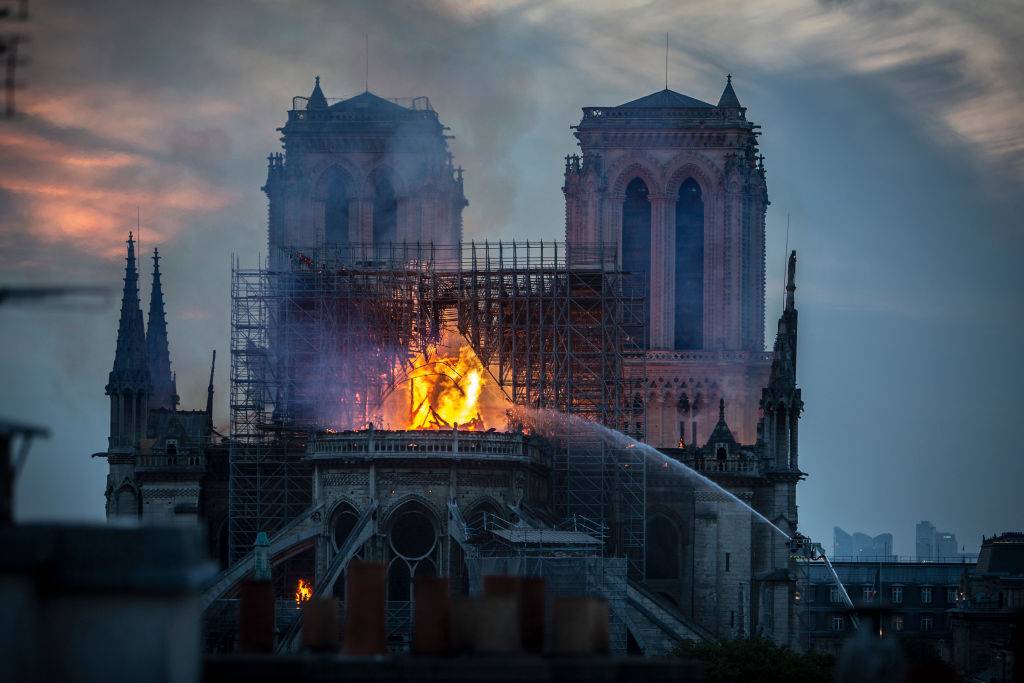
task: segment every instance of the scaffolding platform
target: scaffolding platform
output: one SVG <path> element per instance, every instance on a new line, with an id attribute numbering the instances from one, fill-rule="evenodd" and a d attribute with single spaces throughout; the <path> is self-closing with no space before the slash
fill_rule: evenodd
<path id="1" fill-rule="evenodd" d="M 449 248 L 429 244 L 345 245 L 288 248 L 253 270 L 232 266 L 229 545 L 232 562 L 249 551 L 259 530 L 273 534 L 310 505 L 310 474 L 302 458 L 309 436 L 325 428 L 358 429 L 379 421 L 380 405 L 399 380 L 403 362 L 438 342 L 445 330 L 455 329 L 466 339 L 512 404 L 526 409 L 552 411 L 642 436 L 645 422 L 639 392 L 643 380 L 628 361 L 642 352 L 646 339 L 646 292 L 620 269 L 614 245 L 567 246 L 553 242 L 470 242 Z M 604 549 L 629 560 L 630 572 L 643 572 L 645 467 L 638 451 L 612 447 L 582 429 L 554 435 L 556 511 L 566 518 L 581 514 L 613 527 Z"/>

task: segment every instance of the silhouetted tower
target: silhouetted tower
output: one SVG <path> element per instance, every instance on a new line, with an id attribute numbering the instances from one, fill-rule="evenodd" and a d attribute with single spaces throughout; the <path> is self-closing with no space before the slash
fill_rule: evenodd
<path id="1" fill-rule="evenodd" d="M 176 392 L 176 384 L 171 369 L 165 312 L 160 275 L 158 249 L 154 249 L 151 297 L 149 304 L 147 332 L 147 355 L 152 391 L 150 399 L 150 408 L 175 409 L 179 399 Z"/>
<path id="2" fill-rule="evenodd" d="M 795 307 L 795 284 L 796 252 L 792 251 L 789 257 L 787 272 L 785 307 L 779 321 L 768 385 L 762 390 L 761 407 L 763 414 L 760 430 L 765 449 L 766 459 L 772 469 L 798 471 L 798 425 L 803 406 L 800 389 L 796 384 L 797 342 L 798 313 Z"/>
<path id="3" fill-rule="evenodd" d="M 110 396 L 110 424 L 109 451 L 130 454 L 134 452 L 145 432 L 152 386 L 147 351 L 147 345 L 138 290 L 138 280 L 133 237 L 130 232 L 127 244 L 127 253 L 122 302 L 114 362 L 105 390 L 106 395 Z"/>
<path id="4" fill-rule="evenodd" d="M 566 239 L 569 245 L 606 244 L 616 247 L 623 269 L 632 274 L 632 281 L 648 290 L 649 320 L 645 439 L 654 446 L 671 447 L 683 442 L 703 444 L 716 425 L 715 404 L 724 397 L 731 427 L 739 442 L 752 443 L 756 437 L 759 395 L 769 376 L 770 355 L 764 352 L 765 276 L 765 214 L 768 203 L 764 164 L 758 153 L 758 125 L 749 121 L 728 76 L 717 105 L 666 89 L 614 107 L 585 107 L 575 133 L 582 154 L 568 156 L 565 169 Z"/>
<path id="5" fill-rule="evenodd" d="M 368 91 L 342 101 L 328 102 L 317 79 L 309 97 L 294 97 L 286 124 L 281 128 L 284 153 L 270 154 L 265 190 L 269 201 L 268 235 L 271 263 L 278 268 L 288 264 L 282 249 L 327 246 L 345 251 L 358 244 L 362 250 L 374 244 L 385 253 L 390 243 L 458 244 L 462 238 L 462 211 L 467 204 L 463 191 L 462 169 L 454 167 L 445 128 L 425 96 L 399 101 L 382 98 Z"/>

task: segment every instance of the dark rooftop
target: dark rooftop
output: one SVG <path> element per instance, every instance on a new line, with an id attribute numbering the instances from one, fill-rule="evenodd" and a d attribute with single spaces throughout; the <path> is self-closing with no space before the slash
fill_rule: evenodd
<path id="1" fill-rule="evenodd" d="M 663 90 L 620 105 L 616 108 L 714 108 L 714 105 L 688 96 L 666 88 Z"/>

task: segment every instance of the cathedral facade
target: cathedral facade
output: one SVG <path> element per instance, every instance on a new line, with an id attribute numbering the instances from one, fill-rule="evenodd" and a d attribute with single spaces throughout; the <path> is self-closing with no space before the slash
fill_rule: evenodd
<path id="1" fill-rule="evenodd" d="M 665 653 L 682 638 L 727 638 L 760 635 L 797 646 L 796 573 L 784 537 L 797 529 L 798 423 L 803 403 L 796 379 L 795 253 L 789 257 L 785 301 L 772 351 L 765 351 L 765 168 L 757 146 L 758 126 L 748 120 L 729 79 L 716 106 L 667 89 L 616 107 L 586 107 L 575 131 L 581 154 L 566 157 L 564 186 L 566 254 L 583 253 L 595 245 L 611 245 L 626 279 L 646 293 L 649 311 L 642 351 L 629 357 L 626 371 L 643 378 L 641 392 L 629 400 L 642 417 L 637 436 L 686 467 L 687 477 L 665 464 L 646 463 L 639 495 L 644 558 L 622 589 L 612 615 L 644 653 Z M 344 433 L 318 426 L 274 451 L 259 449 L 255 468 L 277 456 L 301 482 L 288 490 L 301 492 L 273 521 L 251 516 L 252 536 L 266 530 L 282 593 L 298 578 L 313 578 L 318 594 L 336 589 L 348 561 L 357 556 L 388 562 L 390 595 L 408 599 L 410 580 L 422 568 L 470 585 L 467 559 L 499 541 L 521 551 L 526 539 L 558 539 L 558 549 L 535 540 L 536 553 L 597 553 L 627 565 L 615 545 L 615 510 L 586 530 L 557 517 L 553 447 L 522 439 L 522 424 L 503 433 L 383 429 L 372 425 Z M 424 97 L 398 103 L 367 92 L 340 101 L 327 100 L 317 79 L 310 97 L 296 97 L 281 132 L 284 151 L 268 157 L 268 271 L 306 285 L 333 279 L 363 288 L 366 282 L 397 281 L 395 245 L 458 247 L 462 239 L 463 182 L 447 146 L 446 129 Z M 206 411 L 180 411 L 170 361 L 157 256 L 148 330 L 143 325 L 133 241 L 130 237 L 115 363 L 106 389 L 111 403 L 107 513 L 160 521 L 202 520 L 209 528 L 213 553 L 225 554 L 228 509 L 247 514 L 246 495 L 263 516 L 277 494 L 248 470 L 246 438 L 299 432 L 285 414 L 308 384 L 293 379 L 303 373 L 325 375 L 323 334 L 282 361 L 287 336 L 272 328 L 232 346 L 233 360 L 258 359 L 250 366 L 290 381 L 237 396 L 261 411 L 257 434 L 232 434 L 232 462 L 212 426 L 212 374 Z M 335 291 L 272 300 L 270 319 L 299 330 L 324 309 L 337 318 L 354 306 Z M 204 599 L 207 606 L 236 589 L 248 567 L 248 545 L 236 543 L 240 561 L 229 567 Z M 425 309 L 467 303 L 441 287 L 417 289 L 415 315 Z M 396 317 L 410 313 L 377 305 L 382 289 L 365 288 L 356 294 Z M 309 391 L 310 402 L 339 401 L 339 392 Z M 400 278 L 431 270 L 405 259 Z M 357 353 L 357 366 L 373 367 L 371 355 Z M 609 509 L 622 504 L 621 492 L 611 491 Z M 368 333 L 369 350 L 379 354 L 381 345 Z"/>
<path id="2" fill-rule="evenodd" d="M 785 304 L 773 352 L 765 352 L 765 215 L 768 203 L 764 163 L 757 146 L 759 126 L 748 120 L 729 77 L 716 106 L 668 89 L 613 107 L 585 107 L 575 133 L 581 152 L 566 158 L 564 187 L 567 244 L 612 244 L 634 285 L 648 292 L 649 319 L 646 349 L 633 366 L 644 378 L 644 440 L 716 482 L 791 536 L 797 530 L 796 484 L 802 477 L 797 460 L 797 434 L 802 402 L 796 380 L 795 254 L 790 256 Z M 796 627 L 794 570 L 778 533 L 711 488 L 684 486 L 676 473 L 649 468 L 647 481 L 646 578 L 649 587 L 721 638 L 757 634 L 793 645 Z"/>

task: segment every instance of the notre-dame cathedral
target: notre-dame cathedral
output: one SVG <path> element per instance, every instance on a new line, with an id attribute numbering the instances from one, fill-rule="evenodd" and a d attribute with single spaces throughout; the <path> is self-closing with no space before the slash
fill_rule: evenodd
<path id="1" fill-rule="evenodd" d="M 764 161 L 758 150 L 759 126 L 749 120 L 729 77 L 716 105 L 667 89 L 613 107 L 587 106 L 574 129 L 580 152 L 564 158 L 565 242 L 569 245 L 613 244 L 617 268 L 643 289 L 647 304 L 643 348 L 627 362 L 643 380 L 635 400 L 642 408 L 642 427 L 635 436 L 719 484 L 791 536 L 797 530 L 798 424 L 803 405 L 796 379 L 795 253 L 789 257 L 785 301 L 772 350 L 765 350 L 765 215 L 768 202 Z M 455 165 L 441 121 L 426 99 L 389 100 L 368 92 L 338 101 L 327 100 L 317 80 L 309 97 L 295 97 L 282 130 L 283 151 L 270 154 L 265 191 L 268 198 L 268 269 L 317 268 L 296 247 L 413 244 L 457 246 L 463 241 L 463 170 Z M 797 647 L 796 577 L 788 549 L 776 533 L 712 489 L 683 484 L 671 470 L 647 464 L 642 493 L 642 576 L 631 575 L 621 617 L 631 647 L 649 654 L 665 652 L 682 638 L 721 638 L 762 635 Z M 157 256 L 147 331 L 143 324 L 133 243 L 130 238 L 114 364 L 106 390 L 111 404 L 107 514 L 159 521 L 198 519 L 207 525 L 212 553 L 225 565 L 224 591 L 232 590 L 228 530 L 233 505 L 227 454 L 233 444 L 213 431 L 212 378 L 205 410 L 179 411 L 171 370 Z M 396 465 L 394 478 L 363 468 L 311 482 L 297 500 L 290 531 L 307 527 L 311 570 L 319 574 L 358 538 L 371 557 L 376 543 L 392 558 L 400 522 L 422 512 L 418 529 L 430 532 L 433 572 L 455 564 L 441 543 L 454 544 L 453 516 L 473 520 L 485 500 L 487 513 L 519 527 L 556 528 L 554 505 L 544 493 L 556 478 L 542 464 L 483 477 L 455 472 L 449 456 L 438 455 L 428 463 Z M 380 269 L 380 258 L 343 263 L 347 269 Z M 310 445 L 303 460 L 327 467 Z M 232 406 L 243 394 L 233 386 Z M 282 557 L 299 553 L 282 545 Z"/>

